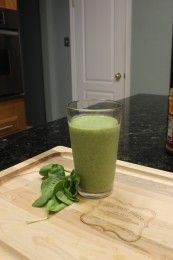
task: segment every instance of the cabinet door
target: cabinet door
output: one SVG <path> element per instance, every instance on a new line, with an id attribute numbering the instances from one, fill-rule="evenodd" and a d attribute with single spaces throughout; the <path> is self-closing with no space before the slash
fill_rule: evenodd
<path id="1" fill-rule="evenodd" d="M 6 6 L 5 0 L 0 0 L 0 8 L 5 8 Z"/>
<path id="2" fill-rule="evenodd" d="M 17 99 L 9 100 L 0 102 L 0 138 L 8 135 L 14 133 L 18 132 L 25 129 L 26 127 L 25 107 L 23 98 L 19 98 Z"/>
<path id="3" fill-rule="evenodd" d="M 17 0 L 0 0 L 0 6 L 1 8 L 5 8 L 10 9 L 17 10 Z"/>
<path id="4" fill-rule="evenodd" d="M 6 4 L 6 8 L 11 9 L 17 10 L 17 0 L 5 0 Z"/>

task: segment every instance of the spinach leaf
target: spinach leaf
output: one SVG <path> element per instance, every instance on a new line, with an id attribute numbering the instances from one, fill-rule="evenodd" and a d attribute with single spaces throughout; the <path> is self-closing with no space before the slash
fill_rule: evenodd
<path id="1" fill-rule="evenodd" d="M 63 166 L 62 165 L 54 164 L 53 165 L 51 170 L 48 174 L 49 178 L 50 177 L 54 175 L 60 178 L 63 177 L 65 177 L 65 171 Z"/>
<path id="2" fill-rule="evenodd" d="M 67 182 L 64 188 L 64 192 L 67 197 L 71 200 L 75 202 L 77 202 L 80 200 L 77 197 L 77 192 L 80 180 L 80 178 L 76 172 L 77 171 L 73 170 L 70 175 L 65 178 L 67 178 Z"/>
<path id="3" fill-rule="evenodd" d="M 78 185 L 79 187 L 80 178 L 78 174 L 77 174 L 75 170 L 74 169 L 71 173 L 70 177 L 71 179 L 71 183 L 69 191 L 75 196 L 77 195 Z"/>
<path id="4" fill-rule="evenodd" d="M 41 207 L 46 206 L 47 217 L 39 220 L 30 221 L 27 223 L 33 223 L 47 219 L 48 219 L 49 213 L 57 212 L 61 210 L 75 202 L 80 201 L 77 197 L 77 191 L 80 180 L 80 179 L 75 170 L 72 171 L 70 175 L 66 176 L 65 173 L 64 167 L 61 165 L 52 163 L 45 166 L 40 169 L 39 174 L 44 177 L 42 177 L 41 190 L 41 196 L 31 205 L 34 207 Z"/>
<path id="5" fill-rule="evenodd" d="M 79 200 L 76 195 L 74 195 L 66 188 L 64 188 L 64 193 L 67 197 L 69 199 L 74 202 L 79 202 Z"/>
<path id="6" fill-rule="evenodd" d="M 60 177 L 64 177 L 65 175 L 64 167 L 62 165 L 56 164 L 51 164 L 44 166 L 40 169 L 39 174 L 43 176 L 44 177 L 51 177 L 55 176 Z"/>
<path id="7" fill-rule="evenodd" d="M 45 193 L 47 189 L 49 189 L 51 185 L 56 185 L 56 190 L 62 190 L 64 186 L 64 180 L 62 179 L 51 177 L 47 178 L 47 179 L 42 181 L 41 187 L 41 191 L 43 195 Z"/>
<path id="8" fill-rule="evenodd" d="M 56 194 L 57 199 L 62 202 L 66 204 L 67 205 L 71 205 L 73 202 L 63 193 L 65 192 L 60 191 L 59 190 Z"/>
<path id="9" fill-rule="evenodd" d="M 66 207 L 67 205 L 63 203 L 58 201 L 54 195 L 48 202 L 46 208 L 46 209 L 48 213 L 54 212 L 58 212 Z"/>
<path id="10" fill-rule="evenodd" d="M 34 207 L 43 207 L 47 202 L 49 200 L 50 196 L 49 197 L 43 196 L 41 196 L 35 201 L 34 202 L 32 205 Z"/>
<path id="11" fill-rule="evenodd" d="M 53 164 L 49 164 L 45 166 L 44 166 L 39 170 L 39 174 L 45 177 L 46 176 L 47 178 L 48 173 L 52 168 Z"/>
<path id="12" fill-rule="evenodd" d="M 63 185 L 62 181 L 56 178 L 49 178 L 44 181 L 44 185 L 42 185 L 42 195 L 31 205 L 34 207 L 41 207 L 45 205 L 48 201 L 59 189 L 63 187 Z"/>

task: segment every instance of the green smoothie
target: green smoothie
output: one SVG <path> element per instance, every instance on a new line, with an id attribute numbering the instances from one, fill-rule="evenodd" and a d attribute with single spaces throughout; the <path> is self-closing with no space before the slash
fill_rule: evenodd
<path id="1" fill-rule="evenodd" d="M 115 118 L 109 116 L 99 115 L 83 115 L 79 116 L 73 117 L 69 123 L 70 136 L 71 140 L 71 144 L 73 152 L 74 164 L 75 168 L 81 179 L 79 188 L 82 192 L 89 193 L 103 193 L 110 192 L 112 189 L 115 171 L 115 166 L 117 154 L 120 126 Z"/>

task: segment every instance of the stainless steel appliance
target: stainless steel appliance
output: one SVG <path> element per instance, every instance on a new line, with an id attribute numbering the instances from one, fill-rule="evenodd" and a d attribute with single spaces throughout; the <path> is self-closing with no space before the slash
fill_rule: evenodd
<path id="1" fill-rule="evenodd" d="M 6 96 L 10 96 L 23 93 L 22 79 L 21 60 L 20 42 L 19 33 L 19 21 L 18 12 L 13 10 L 4 9 L 0 8 L 0 97 Z"/>

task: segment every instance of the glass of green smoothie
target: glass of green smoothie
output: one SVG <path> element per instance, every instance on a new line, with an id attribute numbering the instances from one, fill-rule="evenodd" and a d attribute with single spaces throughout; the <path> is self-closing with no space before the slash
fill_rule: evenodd
<path id="1" fill-rule="evenodd" d="M 71 145 L 73 154 L 74 164 L 74 168 L 80 177 L 79 194 L 88 198 L 100 198 L 108 196 L 112 192 L 115 172 L 119 138 L 122 108 L 121 103 L 115 101 L 103 100 L 94 100 L 85 100 L 73 101 L 67 105 L 67 115 L 70 134 Z"/>

